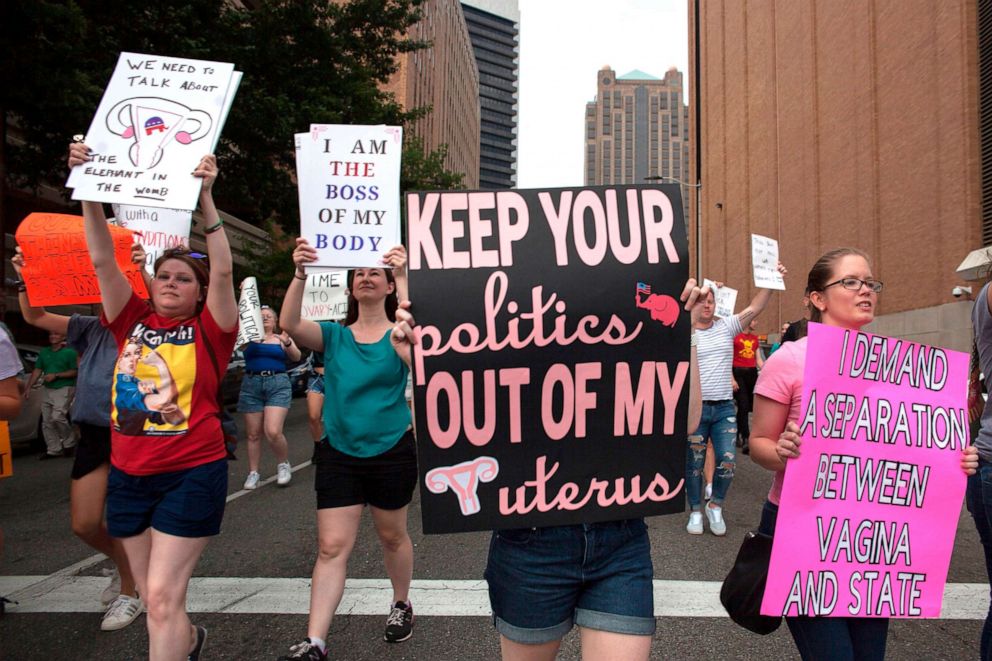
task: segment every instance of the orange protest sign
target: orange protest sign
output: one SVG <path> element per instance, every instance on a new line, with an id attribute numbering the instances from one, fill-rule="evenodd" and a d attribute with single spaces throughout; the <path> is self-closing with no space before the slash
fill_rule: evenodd
<path id="1" fill-rule="evenodd" d="M 5 421 L 0 421 L 0 478 L 10 477 L 13 473 L 12 466 L 12 457 L 8 423 Z"/>
<path id="2" fill-rule="evenodd" d="M 82 216 L 47 213 L 32 213 L 22 221 L 16 233 L 16 240 L 24 255 L 25 264 L 22 270 L 22 277 L 26 285 L 29 302 L 34 307 L 74 304 L 99 303 L 101 299 L 96 275 L 87 250 Z M 134 241 L 132 231 L 115 226 L 110 226 L 117 262 L 135 292 L 144 299 L 149 297 L 138 266 L 131 261 L 131 247 Z"/>

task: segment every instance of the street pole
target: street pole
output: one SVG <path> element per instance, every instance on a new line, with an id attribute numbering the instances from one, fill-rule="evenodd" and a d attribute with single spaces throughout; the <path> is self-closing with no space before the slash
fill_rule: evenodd
<path id="1" fill-rule="evenodd" d="M 701 181 L 697 180 L 696 184 L 691 184 L 676 178 L 662 175 L 654 175 L 643 178 L 646 181 L 667 181 L 679 184 L 682 186 L 695 189 L 695 230 L 694 234 L 695 244 L 694 252 L 696 268 L 696 276 L 697 282 L 702 282 L 702 272 L 701 229 L 701 212 L 700 201 L 701 199 L 700 192 L 702 185 Z"/>

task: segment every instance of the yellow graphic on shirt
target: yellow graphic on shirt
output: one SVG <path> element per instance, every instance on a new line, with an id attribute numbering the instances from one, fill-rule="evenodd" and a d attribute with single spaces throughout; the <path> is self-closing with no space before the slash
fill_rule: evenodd
<path id="1" fill-rule="evenodd" d="M 741 341 L 742 347 L 739 352 L 739 356 L 744 359 L 752 359 L 755 355 L 755 347 L 756 341 L 744 339 Z"/>
<path id="2" fill-rule="evenodd" d="M 193 326 L 181 326 L 169 329 L 150 329 L 138 323 L 125 344 L 115 367 L 112 394 L 112 423 L 116 431 L 131 436 L 154 436 L 182 434 L 187 432 L 192 402 L 192 391 L 196 376 L 196 358 Z"/>

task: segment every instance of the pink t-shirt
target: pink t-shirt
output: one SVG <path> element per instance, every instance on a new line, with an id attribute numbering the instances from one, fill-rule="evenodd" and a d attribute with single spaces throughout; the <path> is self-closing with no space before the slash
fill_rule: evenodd
<path id="1" fill-rule="evenodd" d="M 755 388 L 755 394 L 789 406 L 788 421 L 798 422 L 800 417 L 804 370 L 807 346 L 807 337 L 796 341 L 784 343 L 768 358 L 759 374 Z M 785 470 L 776 472 L 768 496 L 769 502 L 779 505 Z"/>

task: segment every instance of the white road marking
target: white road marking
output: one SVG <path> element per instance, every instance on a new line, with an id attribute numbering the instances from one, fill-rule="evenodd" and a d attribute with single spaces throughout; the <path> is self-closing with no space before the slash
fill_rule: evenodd
<path id="1" fill-rule="evenodd" d="M 34 581 L 8 590 L 0 589 L 0 594 L 16 601 L 35 595 L 44 594 L 58 589 L 70 579 L 107 559 L 106 554 L 98 553 L 46 576 L 36 577 Z M 228 495 L 226 500 L 228 504 L 235 500 L 253 492 L 252 490 L 241 489 Z M 291 468 L 292 474 L 311 465 L 312 461 L 308 460 Z M 274 475 L 259 482 L 258 489 L 276 481 L 278 475 Z M 23 579 L 29 577 L 0 577 L 0 581 L 10 578 L 18 578 Z"/>
<path id="2" fill-rule="evenodd" d="M 308 613 L 310 578 L 193 577 L 189 586 L 188 609 L 190 613 L 304 614 Z M 0 576 L 0 594 L 19 594 L 20 605 L 7 607 L 9 613 L 39 613 L 104 612 L 98 598 L 107 581 L 105 577 L 69 576 L 56 588 L 39 591 L 30 587 L 46 583 L 46 576 Z M 418 616 L 452 616 L 487 617 L 491 615 L 486 582 L 482 580 L 413 580 L 410 596 Z M 680 617 L 727 618 L 719 600 L 720 582 L 654 580 L 654 607 L 656 617 Z M 382 615 L 387 613 L 392 593 L 388 579 L 348 579 L 338 615 Z M 941 620 L 984 620 L 989 608 L 989 584 L 954 583 L 946 585 Z"/>

